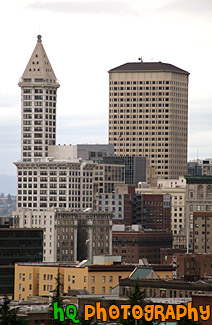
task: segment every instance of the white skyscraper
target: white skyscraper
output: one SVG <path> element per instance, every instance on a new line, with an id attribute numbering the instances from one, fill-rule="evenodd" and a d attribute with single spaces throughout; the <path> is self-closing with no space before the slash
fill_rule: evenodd
<path id="1" fill-rule="evenodd" d="M 35 161 L 48 155 L 48 145 L 56 145 L 56 103 L 57 89 L 60 85 L 55 75 L 49 60 L 42 44 L 41 36 L 38 35 L 37 43 L 24 72 L 19 82 L 19 86 L 21 87 L 22 101 L 22 116 L 21 151 L 21 161 Z"/>

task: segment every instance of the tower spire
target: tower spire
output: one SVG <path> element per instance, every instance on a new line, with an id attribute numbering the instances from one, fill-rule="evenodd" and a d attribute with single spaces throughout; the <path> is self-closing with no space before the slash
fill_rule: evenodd
<path id="1" fill-rule="evenodd" d="M 59 84 L 52 67 L 44 48 L 42 42 L 42 36 L 38 34 L 37 39 L 37 43 L 33 52 L 27 65 L 20 81 L 20 83 L 23 82 L 24 78 L 28 79 L 31 78 L 43 78 L 43 82 L 53 83 L 57 84 L 57 87 L 59 87 Z M 18 85 L 21 86 L 21 84 Z"/>

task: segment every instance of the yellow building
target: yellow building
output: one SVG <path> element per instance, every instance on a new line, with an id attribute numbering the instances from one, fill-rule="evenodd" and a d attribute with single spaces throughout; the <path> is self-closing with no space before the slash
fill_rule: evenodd
<path id="1" fill-rule="evenodd" d="M 167 268 L 166 265 L 158 265 L 157 267 L 153 267 L 154 270 L 157 275 L 160 279 L 172 279 L 173 277 L 173 273 L 175 270 L 175 268 L 171 265 L 167 265 Z"/>
<path id="2" fill-rule="evenodd" d="M 52 264 L 48 263 L 16 263 L 15 268 L 14 300 L 27 300 L 27 297 L 32 296 L 38 296 L 49 297 L 50 293 L 56 288 L 56 277 L 59 270 L 62 286 L 62 292 L 68 293 L 68 290 L 75 289 L 87 290 L 92 294 L 109 294 L 113 287 L 117 286 L 119 282 L 119 279 L 128 277 L 136 267 L 132 265 L 122 265 L 118 264 L 106 265 L 97 265 L 85 266 L 75 265 L 71 266 L 69 265 L 56 263 Z"/>

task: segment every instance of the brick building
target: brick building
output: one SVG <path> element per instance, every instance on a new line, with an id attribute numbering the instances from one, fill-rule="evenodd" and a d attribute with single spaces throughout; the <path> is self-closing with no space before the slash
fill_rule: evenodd
<path id="1" fill-rule="evenodd" d="M 157 194 L 136 194 L 132 199 L 132 224 L 141 224 L 144 229 L 161 230 L 171 230 L 171 198 L 169 194 L 163 194 L 165 195 Z"/>
<path id="2" fill-rule="evenodd" d="M 196 254 L 188 253 L 190 254 L 179 252 L 177 252 L 172 255 L 166 255 L 166 257 L 163 262 L 169 265 L 170 264 L 176 265 L 177 269 L 177 278 L 197 279 L 202 278 L 212 277 L 212 254 Z"/>
<path id="3" fill-rule="evenodd" d="M 128 263 L 138 263 L 139 259 L 146 258 L 150 264 L 160 264 L 160 248 L 172 248 L 172 235 L 171 231 L 148 231 L 143 229 L 137 225 L 128 226 L 120 225 L 114 225 L 112 234 L 113 240 L 112 245 L 113 255 L 122 255 L 122 261 Z"/>

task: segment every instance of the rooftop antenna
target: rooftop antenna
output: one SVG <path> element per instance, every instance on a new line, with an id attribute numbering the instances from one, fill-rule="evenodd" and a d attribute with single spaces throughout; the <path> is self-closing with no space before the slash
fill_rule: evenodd
<path id="1" fill-rule="evenodd" d="M 198 157 L 198 147 L 197 150 L 197 162 L 199 158 Z"/>
<path id="2" fill-rule="evenodd" d="M 39 27 L 39 35 L 38 33 L 37 38 L 40 42 L 42 39 L 42 37 L 40 33 L 40 24 Z"/>
<path id="3" fill-rule="evenodd" d="M 143 63 L 143 61 L 142 56 L 137 59 L 142 63 Z"/>

